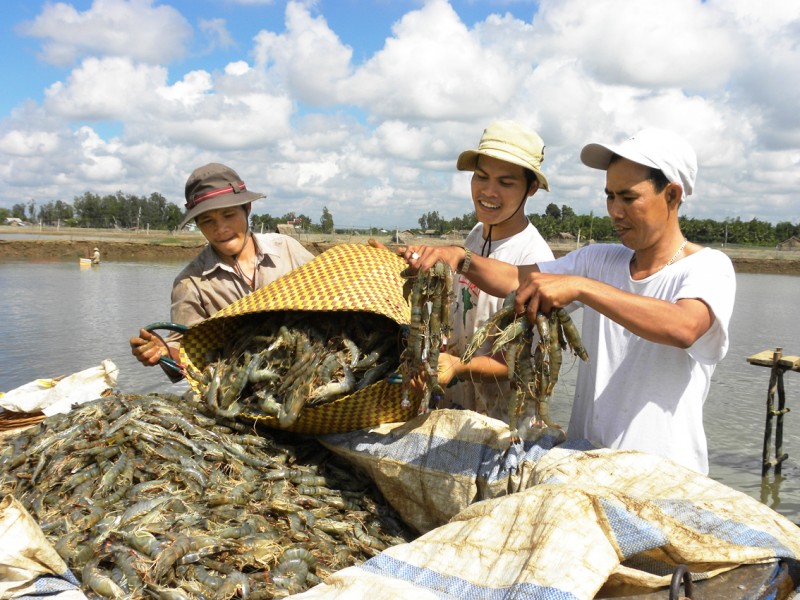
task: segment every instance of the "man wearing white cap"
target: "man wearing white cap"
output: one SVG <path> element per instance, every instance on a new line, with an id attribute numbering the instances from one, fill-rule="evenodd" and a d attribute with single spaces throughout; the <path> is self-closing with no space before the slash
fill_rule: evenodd
<path id="1" fill-rule="evenodd" d="M 193 261 L 182 270 L 173 282 L 171 316 L 172 322 L 188 326 L 196 324 L 249 293 L 271 282 L 312 259 L 313 255 L 295 239 L 281 234 L 253 234 L 249 228 L 249 218 L 252 202 L 265 197 L 264 194 L 248 190 L 244 182 L 234 170 L 224 164 L 210 163 L 194 170 L 187 180 L 185 188 L 186 213 L 177 229 L 182 228 L 193 219 L 209 243 Z M 145 366 L 158 365 L 162 357 L 177 360 L 179 335 L 171 334 L 166 344 L 157 335 L 142 329 L 137 337 L 131 337 L 130 342 L 133 355 Z M 171 369 L 163 367 L 173 381 L 179 378 Z"/>
<path id="2" fill-rule="evenodd" d="M 724 253 L 687 242 L 679 228 L 678 207 L 693 191 L 697 167 L 695 152 L 685 141 L 671 132 L 647 128 L 620 144 L 589 144 L 581 151 L 581 160 L 588 166 L 606 171 L 607 209 L 622 245 L 597 244 L 584 247 L 554 261 L 517 267 L 473 256 L 468 273 L 470 280 L 487 292 L 501 296 L 517 289 L 516 308 L 533 318 L 538 310 L 547 313 L 554 307 L 584 307 L 582 338 L 590 357 L 589 363 L 580 365 L 568 435 L 569 439 L 587 439 L 598 446 L 645 451 L 671 459 L 698 472 L 708 473 L 707 447 L 701 414 L 714 368 L 728 350 L 728 326 L 734 303 L 735 277 L 731 262 Z M 441 257 L 457 267 L 464 259 L 464 250 L 448 249 L 439 254 L 426 248 L 412 264 L 424 270 Z"/>
<path id="3" fill-rule="evenodd" d="M 553 253 L 540 233 L 530 222 L 525 212 L 526 201 L 540 189 L 549 190 L 549 184 L 540 166 L 544 158 L 544 143 L 537 133 L 513 121 L 496 121 L 484 130 L 477 149 L 466 150 L 459 155 L 456 166 L 458 170 L 471 172 L 471 195 L 478 222 L 466 238 L 464 245 L 465 251 L 516 265 L 552 260 Z M 438 406 L 465 408 L 500 419 L 505 419 L 508 394 L 510 390 L 507 365 L 490 355 L 491 339 L 468 364 L 464 364 L 460 359 L 475 330 L 502 307 L 503 299 L 482 292 L 463 275 L 456 274 L 454 280 L 453 329 L 448 339 L 447 350 L 439 355 L 439 382 L 444 388 L 445 398 Z"/>

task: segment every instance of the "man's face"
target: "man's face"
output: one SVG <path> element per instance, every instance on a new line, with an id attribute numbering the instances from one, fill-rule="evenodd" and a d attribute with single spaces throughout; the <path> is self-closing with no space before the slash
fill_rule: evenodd
<path id="1" fill-rule="evenodd" d="M 196 224 L 210 244 L 222 255 L 232 256 L 241 252 L 246 240 L 248 212 L 244 205 L 230 207 L 212 210 L 203 213 L 196 218 Z"/>
<path id="2" fill-rule="evenodd" d="M 646 248 L 656 243 L 666 230 L 670 216 L 670 206 L 667 200 L 667 194 L 672 188 L 668 186 L 660 192 L 656 192 L 652 182 L 648 179 L 649 168 L 625 159 L 617 159 L 609 165 L 606 178 L 606 188 L 607 210 L 619 239 L 625 246 L 634 250 Z"/>
<path id="3" fill-rule="evenodd" d="M 478 220 L 483 223 L 495 225 L 504 222 L 516 212 L 520 204 L 528 195 L 527 185 L 524 170 L 521 166 L 491 157 L 480 155 L 471 180 L 471 186 L 472 196 Z M 531 190 L 536 190 L 536 182 Z"/>

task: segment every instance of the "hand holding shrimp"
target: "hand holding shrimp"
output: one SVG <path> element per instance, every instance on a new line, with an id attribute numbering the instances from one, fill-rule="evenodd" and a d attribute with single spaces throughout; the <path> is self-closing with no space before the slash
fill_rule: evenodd
<path id="1" fill-rule="evenodd" d="M 441 261 L 447 264 L 453 272 L 456 272 L 459 266 L 463 262 L 465 255 L 465 249 L 459 246 L 426 246 L 411 246 L 401 247 L 397 250 L 399 255 L 404 258 L 411 268 L 411 272 L 426 271 L 438 262 Z"/>
<path id="2" fill-rule="evenodd" d="M 579 300 L 582 282 L 586 279 L 581 277 L 541 273 L 534 265 L 523 279 L 521 270 L 527 267 L 521 267 L 520 278 L 522 282 L 516 294 L 514 305 L 516 314 L 527 313 L 530 322 L 535 324 L 538 311 L 549 316 L 553 309 L 566 307 L 573 302 Z"/>

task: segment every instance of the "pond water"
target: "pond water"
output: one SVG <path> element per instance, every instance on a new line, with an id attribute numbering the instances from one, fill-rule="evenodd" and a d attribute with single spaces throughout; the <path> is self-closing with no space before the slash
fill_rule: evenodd
<path id="1" fill-rule="evenodd" d="M 131 355 L 127 340 L 146 324 L 169 320 L 170 285 L 184 263 L 105 262 L 97 267 L 81 267 L 75 262 L 0 262 L 0 304 L 4 316 L 0 346 L 0 390 L 7 391 L 35 379 L 70 374 L 96 365 L 109 358 L 120 368 L 118 387 L 123 393 L 182 392 L 186 384 L 171 385 L 159 368 L 143 368 Z M 800 522 L 800 429 L 796 421 L 799 410 L 789 413 L 785 419 L 784 450 L 789 456 L 783 467 L 783 480 L 762 489 L 761 462 L 769 369 L 748 364 L 747 357 L 762 351 L 782 347 L 786 355 L 800 355 L 800 321 L 796 313 L 800 277 L 774 275 L 738 274 L 736 304 L 731 326 L 731 345 L 728 355 L 716 369 L 705 408 L 705 423 L 709 444 L 711 477 L 763 501 L 796 522 Z M 551 403 L 551 415 L 559 423 L 567 424 L 578 366 L 565 367 Z M 800 373 L 789 372 L 784 375 L 788 407 L 800 400 Z"/>

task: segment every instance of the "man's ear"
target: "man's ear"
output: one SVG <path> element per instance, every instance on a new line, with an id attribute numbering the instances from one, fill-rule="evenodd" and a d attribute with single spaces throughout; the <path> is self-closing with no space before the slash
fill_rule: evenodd
<path id="1" fill-rule="evenodd" d="M 540 184 L 538 179 L 534 178 L 528 190 L 527 198 L 531 196 L 539 190 Z"/>
<path id="2" fill-rule="evenodd" d="M 682 188 L 676 184 L 672 183 L 668 185 L 666 192 L 666 197 L 669 205 L 673 205 L 676 207 L 681 203 L 682 193 Z"/>

